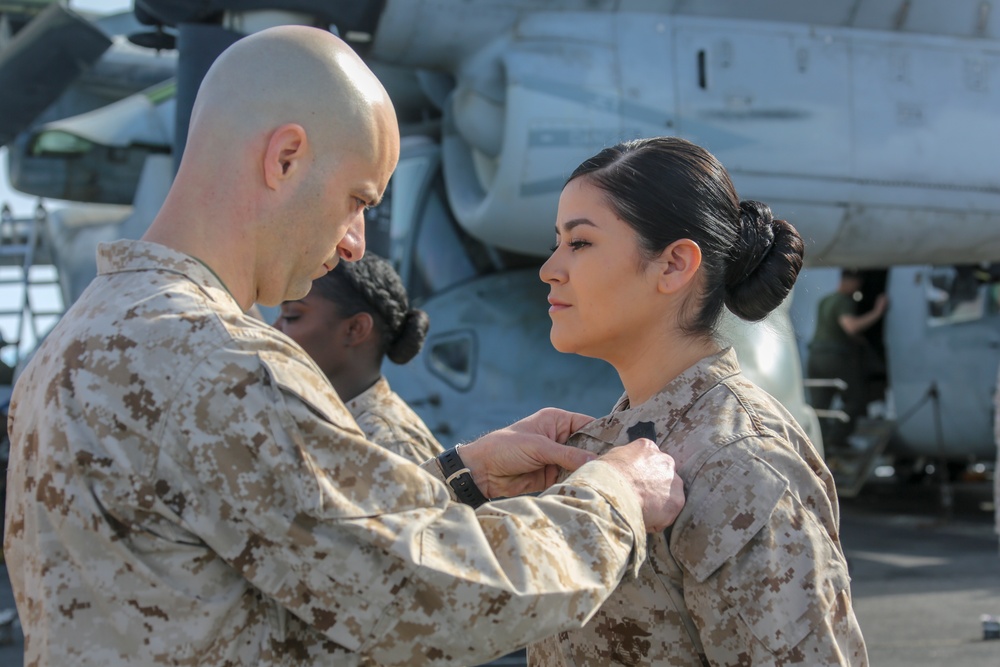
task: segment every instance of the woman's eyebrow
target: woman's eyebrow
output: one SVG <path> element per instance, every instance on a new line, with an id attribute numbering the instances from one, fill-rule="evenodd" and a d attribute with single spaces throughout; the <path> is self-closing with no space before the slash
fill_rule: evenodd
<path id="1" fill-rule="evenodd" d="M 587 218 L 578 218 L 566 222 L 563 226 L 564 231 L 568 232 L 577 227 L 583 225 L 594 227 L 598 226 Z M 560 232 L 558 224 L 554 227 L 557 235 Z"/>

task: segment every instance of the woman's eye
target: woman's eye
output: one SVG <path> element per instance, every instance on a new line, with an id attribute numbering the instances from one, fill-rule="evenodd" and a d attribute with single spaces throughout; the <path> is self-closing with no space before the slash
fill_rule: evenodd
<path id="1" fill-rule="evenodd" d="M 587 246 L 591 245 L 590 242 L 585 241 L 581 240 L 574 240 L 572 241 L 566 242 L 571 249 L 571 251 L 575 251 Z M 557 240 L 556 244 L 550 247 L 550 253 L 554 253 L 560 246 L 560 244 Z"/>

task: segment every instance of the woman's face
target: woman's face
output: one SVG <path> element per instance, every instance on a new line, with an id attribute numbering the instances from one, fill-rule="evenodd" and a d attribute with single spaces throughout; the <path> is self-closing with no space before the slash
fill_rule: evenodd
<path id="1" fill-rule="evenodd" d="M 346 347 L 339 342 L 338 327 L 342 322 L 333 303 L 318 294 L 314 287 L 308 295 L 298 300 L 284 301 L 280 307 L 280 313 L 273 326 L 296 341 L 309 355 L 329 378 L 336 376 L 342 368 Z"/>
<path id="2" fill-rule="evenodd" d="M 649 327 L 662 319 L 656 313 L 659 262 L 642 262 L 637 235 L 631 227 L 617 216 L 606 203 L 604 192 L 584 178 L 575 179 L 566 185 L 560 197 L 556 226 L 556 248 L 540 270 L 540 278 L 550 286 L 549 312 L 552 323 L 549 339 L 557 350 L 613 361 L 632 345 L 638 337 L 647 336 Z"/>

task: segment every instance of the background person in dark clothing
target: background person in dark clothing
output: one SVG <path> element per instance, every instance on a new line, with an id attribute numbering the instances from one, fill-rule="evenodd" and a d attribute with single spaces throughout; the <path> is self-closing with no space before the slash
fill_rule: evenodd
<path id="1" fill-rule="evenodd" d="M 883 315 L 888 304 L 885 294 L 879 294 L 871 310 L 857 315 L 857 302 L 854 296 L 862 288 L 862 276 L 857 270 L 843 269 L 837 290 L 821 300 L 818 307 L 814 334 L 809 346 L 808 375 L 810 379 L 842 379 L 848 386 L 841 393 L 843 411 L 850 417 L 848 422 L 832 419 L 821 419 L 821 428 L 826 451 L 835 451 L 846 447 L 848 437 L 853 430 L 857 418 L 864 413 L 867 403 L 865 349 L 868 344 L 861 334 L 874 325 Z M 830 409 L 839 390 L 832 387 L 810 387 L 811 402 L 814 408 L 823 410 Z"/>

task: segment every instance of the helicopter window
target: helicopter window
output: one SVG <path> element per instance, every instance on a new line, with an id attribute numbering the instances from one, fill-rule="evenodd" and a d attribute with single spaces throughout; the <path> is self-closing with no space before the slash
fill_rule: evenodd
<path id="1" fill-rule="evenodd" d="M 950 325 L 979 320 L 987 316 L 1000 313 L 1000 264 L 985 266 L 961 266 L 931 267 L 925 286 L 925 296 L 928 308 L 928 326 Z"/>
<path id="2" fill-rule="evenodd" d="M 40 133 L 33 138 L 29 151 L 32 156 L 73 156 L 82 155 L 90 151 L 94 147 L 93 143 L 81 137 L 64 131 L 51 130 Z"/>
<path id="3" fill-rule="evenodd" d="M 458 330 L 429 338 L 427 346 L 427 362 L 429 370 L 435 375 L 459 391 L 469 390 L 475 378 L 475 359 L 477 348 L 475 332 L 468 330 Z"/>

